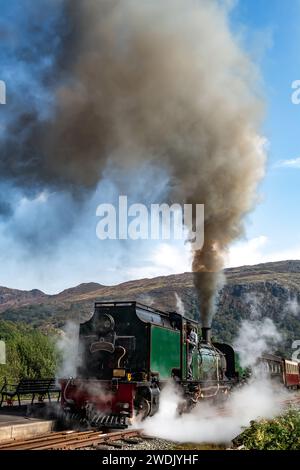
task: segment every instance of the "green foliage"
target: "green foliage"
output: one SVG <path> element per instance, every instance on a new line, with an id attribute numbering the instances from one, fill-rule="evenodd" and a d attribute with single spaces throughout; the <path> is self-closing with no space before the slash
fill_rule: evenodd
<path id="1" fill-rule="evenodd" d="M 6 365 L 0 365 L 0 386 L 6 376 L 8 382 L 17 382 L 21 377 L 34 378 L 47 378 L 55 375 L 56 366 L 58 358 L 55 348 L 55 342 L 54 337 L 47 336 L 40 331 L 28 325 L 7 321 L 0 321 L 0 338 L 6 342 Z"/>
<path id="2" fill-rule="evenodd" d="M 238 446 L 243 445 L 245 450 L 300 450 L 300 411 L 291 409 L 275 419 L 271 420 L 252 421 L 250 427 L 246 429 L 243 433 L 234 440 L 234 444 Z"/>

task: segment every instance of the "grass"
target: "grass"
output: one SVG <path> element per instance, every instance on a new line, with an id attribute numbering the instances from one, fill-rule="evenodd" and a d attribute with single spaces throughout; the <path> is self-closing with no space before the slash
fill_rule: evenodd
<path id="1" fill-rule="evenodd" d="M 174 450 L 178 451 L 187 450 L 191 451 L 192 450 L 215 450 L 213 451 L 221 450 L 225 450 L 228 446 L 220 444 L 200 443 L 201 444 L 185 443 L 183 444 L 176 444 L 173 449 Z"/>

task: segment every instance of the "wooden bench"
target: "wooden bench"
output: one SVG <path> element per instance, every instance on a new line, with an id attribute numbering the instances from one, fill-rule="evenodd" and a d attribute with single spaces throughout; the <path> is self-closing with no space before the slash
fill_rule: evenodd
<path id="1" fill-rule="evenodd" d="M 16 395 L 18 399 L 19 406 L 21 406 L 21 402 L 20 397 L 23 395 L 32 395 L 32 399 L 31 404 L 33 404 L 35 396 L 44 397 L 46 394 L 51 403 L 51 393 L 58 393 L 57 402 L 60 398 L 61 389 L 57 386 L 54 378 L 48 379 L 28 379 L 24 378 L 26 379 L 21 379 L 19 383 L 14 385 L 5 382 L 1 390 L 1 397 L 0 408 L 4 400 L 4 399 L 12 401 Z"/>

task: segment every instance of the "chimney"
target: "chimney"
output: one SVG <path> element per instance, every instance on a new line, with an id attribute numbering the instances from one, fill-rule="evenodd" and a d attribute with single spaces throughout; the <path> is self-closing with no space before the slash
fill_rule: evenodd
<path id="1" fill-rule="evenodd" d="M 202 341 L 206 343 L 211 343 L 211 328 L 209 327 L 202 327 Z"/>

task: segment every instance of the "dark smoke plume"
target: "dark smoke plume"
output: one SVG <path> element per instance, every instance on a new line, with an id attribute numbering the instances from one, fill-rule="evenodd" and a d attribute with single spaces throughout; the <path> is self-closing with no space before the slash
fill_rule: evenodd
<path id="1" fill-rule="evenodd" d="M 203 249 L 194 252 L 193 267 L 196 286 L 201 304 L 202 321 L 205 326 L 210 324 L 213 311 L 214 298 L 223 264 L 223 257 L 230 243 L 242 234 L 242 218 L 252 207 L 255 201 L 257 185 L 263 175 L 265 158 L 262 139 L 258 135 L 262 106 L 255 85 L 257 81 L 256 70 L 231 33 L 228 24 L 228 12 L 217 0 L 154 0 L 150 1 L 130 0 L 73 0 L 69 11 L 70 33 L 66 40 L 70 47 L 61 48 L 65 55 L 60 62 L 64 65 L 68 79 L 56 89 L 56 98 L 52 117 L 45 122 L 39 122 L 34 114 L 23 115 L 23 121 L 14 124 L 14 133 L 19 134 L 22 127 L 32 129 L 19 151 L 23 162 L 33 161 L 35 178 L 48 183 L 73 188 L 92 188 L 97 184 L 108 161 L 121 168 L 129 169 L 147 161 L 168 169 L 173 181 L 172 200 L 205 204 L 205 243 Z"/>

